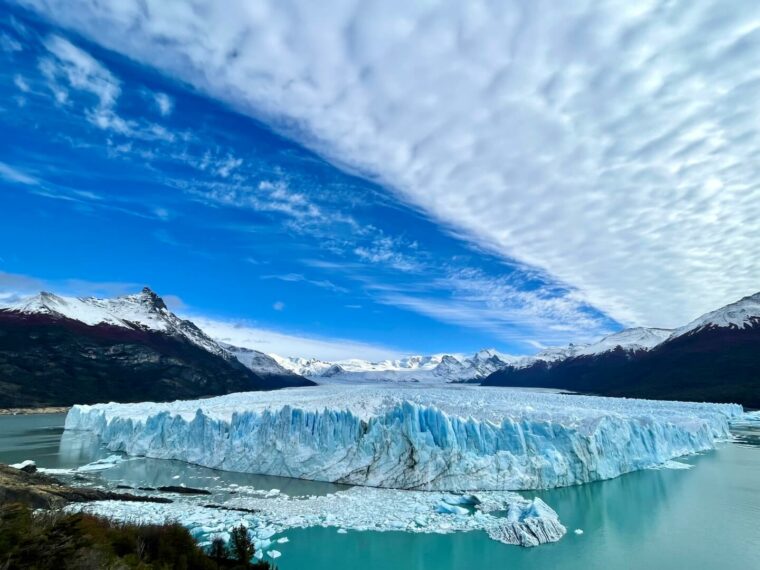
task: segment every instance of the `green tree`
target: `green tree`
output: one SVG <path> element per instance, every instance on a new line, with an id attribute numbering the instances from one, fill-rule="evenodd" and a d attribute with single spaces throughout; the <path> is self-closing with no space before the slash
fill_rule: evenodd
<path id="1" fill-rule="evenodd" d="M 255 554 L 255 549 L 252 541 L 249 535 L 248 529 L 242 524 L 237 527 L 233 528 L 230 539 L 232 552 L 236 560 L 243 564 L 248 565 Z"/>
<path id="2" fill-rule="evenodd" d="M 217 536 L 213 539 L 209 549 L 209 557 L 211 558 L 218 564 L 223 561 L 227 560 L 228 556 L 227 548 L 225 542 L 222 538 Z"/>

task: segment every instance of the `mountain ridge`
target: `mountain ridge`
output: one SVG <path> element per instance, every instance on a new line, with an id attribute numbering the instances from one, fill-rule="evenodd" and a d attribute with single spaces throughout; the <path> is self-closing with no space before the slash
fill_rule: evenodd
<path id="1" fill-rule="evenodd" d="M 760 408 L 760 292 L 700 316 L 684 326 L 674 330 L 661 341 L 648 347 L 619 347 L 590 354 L 576 353 L 554 361 L 536 359 L 524 365 L 508 365 L 485 378 L 481 385 L 558 388 L 605 395 L 657 399 L 674 399 L 738 403 L 753 408 Z"/>

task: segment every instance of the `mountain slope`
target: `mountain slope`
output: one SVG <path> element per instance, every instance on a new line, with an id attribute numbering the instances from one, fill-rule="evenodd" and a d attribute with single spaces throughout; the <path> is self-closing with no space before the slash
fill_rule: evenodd
<path id="1" fill-rule="evenodd" d="M 616 396 L 695 401 L 734 402 L 755 408 L 760 407 L 760 293 L 702 316 L 684 327 L 675 330 L 663 341 L 650 348 L 627 350 L 619 348 L 601 353 L 572 356 L 557 362 L 537 361 L 523 367 L 509 366 L 489 376 L 482 384 L 486 386 L 524 386 L 558 388 Z"/>
<path id="2" fill-rule="evenodd" d="M 588 344 L 570 344 L 565 347 L 553 347 L 543 350 L 535 355 L 520 358 L 510 364 L 515 367 L 522 368 L 531 366 L 541 361 L 548 363 L 557 362 L 576 357 L 597 355 L 618 349 L 631 352 L 651 349 L 667 339 L 673 334 L 673 330 L 669 329 L 636 327 L 608 335 L 596 342 Z"/>
<path id="3" fill-rule="evenodd" d="M 298 382 L 303 376 L 282 366 L 271 356 L 256 350 L 226 344 L 222 344 L 223 348 L 233 355 L 240 362 L 255 373 L 271 381 L 281 381 L 285 383 L 291 383 Z"/>
<path id="4" fill-rule="evenodd" d="M 200 397 L 242 391 L 279 388 L 290 385 L 308 385 L 312 383 L 297 376 L 287 379 L 264 377 L 253 372 L 189 321 L 181 319 L 169 311 L 162 299 L 146 287 L 141 293 L 113 299 L 69 298 L 46 293 L 0 308 L 0 406 L 13 407 L 118 401 L 127 402 Z"/>

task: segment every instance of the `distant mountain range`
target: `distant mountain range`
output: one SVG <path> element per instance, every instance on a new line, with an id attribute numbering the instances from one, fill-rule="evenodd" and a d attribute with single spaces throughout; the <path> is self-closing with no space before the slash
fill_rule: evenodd
<path id="1" fill-rule="evenodd" d="M 179 318 L 168 309 L 162 299 L 146 287 L 138 294 L 108 299 L 63 297 L 44 292 L 0 307 L 0 407 L 14 407 L 119 401 L 123 402 L 203 397 L 233 392 L 308 385 L 312 382 L 288 371 L 254 372 L 190 321 Z"/>
<path id="2" fill-rule="evenodd" d="M 509 356 L 492 349 L 478 351 L 472 357 L 450 354 L 442 354 L 430 356 L 411 356 L 399 359 L 374 362 L 357 359 L 352 359 L 328 362 L 315 359 L 293 358 L 270 355 L 279 366 L 320 383 L 339 383 L 392 381 L 436 383 L 477 381 L 515 361 L 515 357 Z"/>
<path id="3" fill-rule="evenodd" d="M 750 407 L 760 407 L 760 293 L 709 313 L 678 329 L 632 328 L 606 336 L 598 342 L 546 349 L 532 356 L 511 356 L 489 348 L 468 356 L 449 354 L 410 357 L 374 362 L 357 359 L 331 361 L 265 354 L 252 347 L 238 347 L 213 339 L 190 321 L 174 315 L 156 293 L 145 287 L 141 293 L 109 299 L 61 297 L 47 292 L 0 306 L 0 407 L 12 407 L 117 401 L 168 400 L 216 395 L 233 392 L 327 383 L 413 382 L 425 383 L 471 382 L 491 386 L 547 387 L 616 396 L 742 403 Z"/>
<path id="4" fill-rule="evenodd" d="M 677 329 L 630 329 L 609 336 L 596 344 L 548 350 L 533 357 L 513 362 L 490 375 L 481 383 L 485 386 L 512 386 L 557 388 L 615 396 L 696 401 L 733 402 L 760 409 L 760 292 L 706 314 Z"/>

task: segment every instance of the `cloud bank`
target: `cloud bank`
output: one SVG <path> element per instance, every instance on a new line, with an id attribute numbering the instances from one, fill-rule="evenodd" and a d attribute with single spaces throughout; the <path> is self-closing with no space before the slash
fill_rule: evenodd
<path id="1" fill-rule="evenodd" d="M 327 361 L 357 358 L 372 360 L 381 360 L 399 357 L 403 353 L 399 350 L 345 339 L 321 338 L 285 333 L 259 327 L 240 321 L 223 320 L 190 315 L 189 317 L 207 334 L 220 341 L 233 345 L 252 349 L 281 356 L 316 358 Z"/>
<path id="2" fill-rule="evenodd" d="M 429 3 L 347 0 L 315 3 L 167 1 L 21 0 L 22 4 L 106 46 L 156 68 L 285 132 L 339 164 L 383 182 L 409 202 L 477 244 L 541 269 L 579 291 L 583 298 L 624 324 L 673 326 L 758 289 L 760 228 L 759 150 L 760 3 L 708 0 L 696 4 L 685 0 L 533 2 L 515 0 Z"/>

